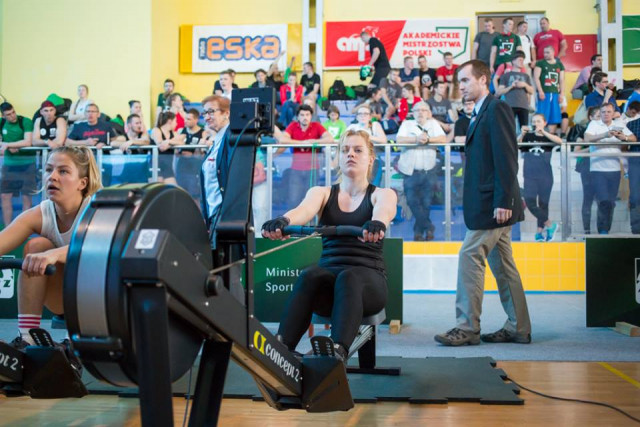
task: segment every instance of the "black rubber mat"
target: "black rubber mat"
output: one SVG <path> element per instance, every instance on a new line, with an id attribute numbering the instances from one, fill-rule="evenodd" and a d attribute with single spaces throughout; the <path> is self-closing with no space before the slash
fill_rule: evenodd
<path id="1" fill-rule="evenodd" d="M 518 397 L 519 388 L 512 384 L 504 382 L 506 375 L 503 370 L 495 368 L 494 359 L 487 357 L 463 358 L 428 358 L 424 359 L 393 357 L 378 357 L 377 362 L 379 366 L 402 367 L 401 375 L 393 376 L 354 374 L 348 375 L 352 395 L 355 403 L 374 403 L 380 401 L 407 401 L 411 403 L 424 403 L 445 404 L 449 402 L 475 402 L 487 404 L 519 405 L 525 402 Z M 248 373 L 234 363 L 230 364 L 224 390 L 226 398 L 247 398 L 257 400 L 262 399 L 252 378 Z M 137 397 L 137 388 L 118 388 L 98 381 L 86 373 L 82 378 L 91 394 L 118 394 L 123 397 Z M 172 385 L 175 396 L 182 396 L 187 393 L 189 373 Z M 191 382 L 191 392 L 196 389 L 197 363 L 193 370 Z M 356 363 L 357 359 L 351 362 Z"/>

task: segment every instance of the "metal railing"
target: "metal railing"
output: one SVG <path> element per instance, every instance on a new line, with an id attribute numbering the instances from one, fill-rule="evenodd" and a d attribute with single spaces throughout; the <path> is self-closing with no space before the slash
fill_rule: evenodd
<path id="1" fill-rule="evenodd" d="M 574 166 L 577 157 L 610 157 L 615 158 L 640 157 L 640 152 L 605 153 L 583 152 L 573 152 L 573 147 L 578 146 L 582 147 L 604 145 L 609 147 L 612 143 L 589 143 L 585 142 L 571 143 L 564 142 L 560 144 L 520 143 L 519 147 L 546 145 L 556 147 L 554 151 L 559 150 L 560 204 L 562 241 L 583 237 L 572 225 L 572 181 L 575 177 Z M 281 149 L 309 147 L 319 155 L 324 155 L 324 161 L 319 170 L 315 169 L 319 182 L 323 181 L 325 185 L 331 185 L 333 181 L 332 175 L 334 171 L 332 163 L 334 156 L 331 151 L 338 146 L 334 144 L 317 144 L 304 146 L 297 144 L 275 144 L 263 145 L 266 174 L 266 217 L 274 217 L 274 186 L 277 178 L 282 179 L 281 169 L 286 169 L 288 160 L 286 155 L 279 159 L 275 151 Z M 464 227 L 460 220 L 454 219 L 454 206 L 452 200 L 452 186 L 453 180 L 452 149 L 465 146 L 459 143 L 446 143 L 444 144 L 428 144 L 440 152 L 440 163 L 435 166 L 442 168 L 440 181 L 443 186 L 443 203 L 441 207 L 443 211 L 441 240 L 452 241 L 452 227 Z M 405 148 L 415 148 L 417 144 L 375 144 L 376 153 L 382 166 L 382 178 L 379 185 L 388 188 L 392 188 L 392 176 L 395 172 L 393 161 L 399 150 Z M 149 181 L 154 182 L 159 178 L 159 165 L 158 158 L 161 153 L 156 145 L 134 146 L 138 152 L 148 152 L 148 163 Z M 120 154 L 115 147 L 106 147 L 99 149 L 90 146 L 94 150 L 99 168 L 104 172 L 105 153 L 110 152 L 113 160 L 115 155 L 126 164 L 126 154 Z M 28 147 L 20 150 L 26 152 L 39 152 L 40 164 L 45 165 L 50 149 L 47 147 Z M 206 152 L 208 145 L 185 145 L 171 147 L 177 149 L 200 149 Z M 640 143 L 624 143 L 623 145 L 640 145 Z M 44 166 L 40 172 L 44 181 Z M 394 225 L 389 230 L 393 236 Z"/>

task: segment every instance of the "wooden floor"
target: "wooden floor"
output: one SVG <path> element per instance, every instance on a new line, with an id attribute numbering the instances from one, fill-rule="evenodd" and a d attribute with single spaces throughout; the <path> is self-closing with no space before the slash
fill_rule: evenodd
<path id="1" fill-rule="evenodd" d="M 477 403 L 451 403 L 447 405 L 420 405 L 404 403 L 357 404 L 354 409 L 347 412 L 324 414 L 310 414 L 295 410 L 277 412 L 262 402 L 233 399 L 224 399 L 219 425 L 236 427 L 247 426 L 395 426 L 512 426 L 517 424 L 548 426 L 625 426 L 636 425 L 633 421 L 614 411 L 604 407 L 551 400 L 540 397 L 523 390 L 520 395 L 525 401 L 525 405 L 515 406 L 481 405 Z M 640 363 L 550 362 L 499 362 L 498 367 L 504 369 L 509 376 L 522 385 L 544 393 L 565 397 L 600 401 L 615 405 L 640 419 Z M 15 426 L 140 426 L 138 399 L 91 395 L 82 399 L 44 400 L 32 400 L 28 398 L 0 398 L 0 425 Z M 181 425 L 184 415 L 185 399 L 174 398 L 175 425 Z"/>

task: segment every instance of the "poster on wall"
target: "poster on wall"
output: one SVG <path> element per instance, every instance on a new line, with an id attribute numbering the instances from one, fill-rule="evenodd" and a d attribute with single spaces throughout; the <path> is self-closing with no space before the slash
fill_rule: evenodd
<path id="1" fill-rule="evenodd" d="M 356 21 L 326 22 L 325 68 L 356 68 L 368 62 L 370 58 L 368 48 L 361 39 L 360 35 L 363 30 L 369 31 L 373 36 L 381 40 L 388 54 L 392 67 L 403 67 L 403 57 L 410 56 L 416 58 L 421 55 L 425 55 L 430 67 L 438 67 L 444 65 L 442 57 L 444 52 L 451 52 L 454 57 L 454 62 L 459 64 L 470 59 L 470 20 L 461 19 L 428 19 L 381 21 Z"/>
<path id="2" fill-rule="evenodd" d="M 287 46 L 288 24 L 279 24 L 275 25 L 217 26 L 181 26 L 180 57 L 180 72 L 203 73 L 216 73 L 230 68 L 238 72 L 253 72 L 259 68 L 268 69 L 270 65 Z"/>
<path id="3" fill-rule="evenodd" d="M 622 22 L 623 64 L 628 65 L 640 65 L 640 15 L 628 15 L 622 17 Z"/>
<path id="4" fill-rule="evenodd" d="M 561 60 L 567 72 L 579 72 L 585 67 L 591 65 L 591 57 L 597 53 L 597 35 L 593 34 L 571 35 L 565 33 L 565 38 L 567 42 L 567 47 L 566 54 Z"/>

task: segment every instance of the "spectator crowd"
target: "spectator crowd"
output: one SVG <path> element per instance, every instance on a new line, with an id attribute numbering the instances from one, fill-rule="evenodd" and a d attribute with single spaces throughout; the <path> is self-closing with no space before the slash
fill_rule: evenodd
<path id="1" fill-rule="evenodd" d="M 345 123 L 333 99 L 346 99 L 349 90 L 338 79 L 327 91 L 329 99 L 323 98 L 322 83 L 311 62 L 304 63 L 300 74 L 293 70 L 294 57 L 283 72 L 278 67 L 280 55 L 269 68 L 256 70 L 251 88 L 275 88 L 277 103 L 277 126 L 274 136 L 277 143 L 293 144 L 291 168 L 283 178 L 291 205 L 299 204 L 309 186 L 315 184 L 321 167 L 313 145 L 336 142 L 347 130 L 365 130 L 376 144 L 395 142 L 404 146 L 393 167 L 402 175 L 404 197 L 414 219 L 413 232 L 415 241 L 433 240 L 437 228 L 429 213 L 438 187 L 439 151 L 433 144 L 455 143 L 463 159 L 465 136 L 473 118 L 474 104 L 461 98 L 455 60 L 451 52 L 443 53 L 443 66 L 431 68 L 426 56 L 404 57 L 402 69 L 392 68 L 384 45 L 366 30 L 360 36 L 371 54 L 365 74 L 372 74 L 368 86 L 352 90 L 359 95 L 351 112 L 355 117 L 352 123 Z M 582 70 L 570 92 L 565 85 L 565 68 L 562 61 L 568 47 L 563 33 L 551 27 L 549 19 L 540 19 L 540 31 L 530 38 L 527 22 L 504 18 L 501 31 L 496 31 L 493 19 L 487 18 L 473 40 L 471 57 L 485 62 L 492 72 L 490 91 L 511 106 L 523 153 L 524 203 L 537 222 L 536 241 L 552 241 L 559 226 L 549 215 L 549 201 L 553 183 L 551 160 L 554 147 L 566 141 L 600 144 L 574 147 L 576 151 L 612 155 L 626 150 L 639 152 L 640 146 L 631 145 L 640 135 L 640 84 L 620 109 L 614 86 L 603 69 L 601 55 L 594 55 L 589 66 Z M 214 140 L 217 132 L 202 123 L 200 111 L 177 91 L 173 80 L 167 78 L 156 102 L 151 128 L 147 128 L 141 100 L 130 100 L 128 117 L 108 117 L 90 97 L 88 85 L 79 85 L 76 100 L 66 100 L 52 93 L 35 113 L 17 112 L 9 101 L 2 103 L 0 129 L 2 165 L 0 172 L 0 193 L 3 224 L 8 224 L 14 216 L 14 196 L 19 196 L 23 211 L 28 209 L 38 188 L 35 151 L 20 150 L 27 147 L 55 148 L 65 145 L 111 147 L 104 154 L 147 154 L 150 146 L 156 146 L 159 153 L 158 180 L 185 187 L 197 200 L 200 196 L 199 172 L 205 155 Z M 629 203 L 632 233 L 640 234 L 640 156 L 622 162 L 618 157 L 581 157 L 575 169 L 580 173 L 584 193 L 582 211 L 584 233 L 591 233 L 591 204 L 597 202 L 597 233 L 606 234 L 610 231 L 621 177 L 628 176 L 630 191 Z M 237 88 L 234 69 L 221 72 L 213 88 L 213 94 L 230 100 L 233 89 Z M 125 165 L 126 172 L 142 183 L 149 180 L 148 166 Z M 567 93 L 582 102 L 569 127 Z M 105 185 L 118 181 L 114 167 L 106 161 L 102 166 Z M 264 182 L 265 156 L 259 156 L 255 185 Z"/>

